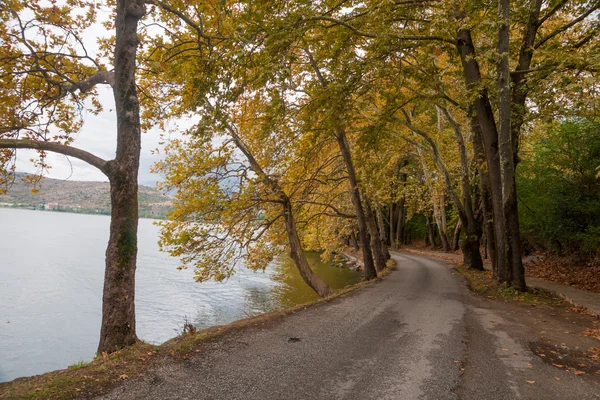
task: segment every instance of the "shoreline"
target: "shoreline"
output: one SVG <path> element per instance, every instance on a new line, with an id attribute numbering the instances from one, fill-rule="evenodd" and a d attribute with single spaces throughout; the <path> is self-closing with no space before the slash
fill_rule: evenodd
<path id="1" fill-rule="evenodd" d="M 81 212 L 61 210 L 48 210 L 37 208 L 34 206 L 12 206 L 0 205 L 0 209 L 22 210 L 29 211 L 35 211 L 55 213 L 71 214 L 78 215 L 82 215 L 103 216 L 110 217 L 111 215 L 109 211 L 108 213 L 102 212 Z M 157 220 L 162 221 L 168 219 L 165 217 L 159 217 L 139 216 L 139 219 L 144 219 Z"/>
<path id="2" fill-rule="evenodd" d="M 153 345 L 140 341 L 132 346 L 114 353 L 98 355 L 89 363 L 75 364 L 67 368 L 27 377 L 20 377 L 10 381 L 0 383 L 0 398 L 56 398 L 69 399 L 82 396 L 89 397 L 104 393 L 118 385 L 121 381 L 136 378 L 152 368 L 170 362 L 182 362 L 195 353 L 201 352 L 202 343 L 216 340 L 230 333 L 247 329 L 264 329 L 290 315 L 325 304 L 356 292 L 363 288 L 379 282 L 387 277 L 397 266 L 394 261 L 372 281 L 362 281 L 338 290 L 328 297 L 301 304 L 285 309 L 261 314 L 254 317 L 241 319 L 225 325 L 218 325 L 201 330 L 185 333 L 170 339 L 160 345 Z"/>

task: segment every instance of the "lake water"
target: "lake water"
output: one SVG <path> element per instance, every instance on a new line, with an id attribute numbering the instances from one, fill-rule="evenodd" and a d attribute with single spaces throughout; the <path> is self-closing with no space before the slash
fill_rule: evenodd
<path id="1" fill-rule="evenodd" d="M 94 357 L 99 337 L 104 266 L 104 254 L 107 242 L 110 219 L 106 216 L 75 214 L 0 208 L 0 382 L 63 368 L 81 361 L 89 361 Z M 161 343 L 178 334 L 186 319 L 201 328 L 228 323 L 243 318 L 317 299 L 313 291 L 303 282 L 291 261 L 284 259 L 271 265 L 263 272 L 256 272 L 240 267 L 235 275 L 225 283 L 208 282 L 195 283 L 192 270 L 177 271 L 178 260 L 158 250 L 158 229 L 151 220 L 143 219 L 139 223 L 138 267 L 136 277 L 136 309 L 138 337 L 148 342 Z M 309 260 L 319 275 L 335 289 L 360 281 L 360 273 L 321 263 L 318 254 L 308 253 Z"/>

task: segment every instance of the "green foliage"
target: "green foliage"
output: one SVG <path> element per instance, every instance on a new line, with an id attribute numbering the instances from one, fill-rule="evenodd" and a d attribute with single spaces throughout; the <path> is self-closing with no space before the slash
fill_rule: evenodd
<path id="1" fill-rule="evenodd" d="M 455 269 L 467 279 L 470 289 L 488 298 L 517 301 L 534 305 L 546 305 L 556 307 L 566 307 L 568 303 L 554 293 L 535 288 L 530 288 L 525 292 L 519 291 L 503 283 L 498 283 L 492 279 L 491 272 L 487 271 L 479 271 L 460 265 Z"/>
<path id="2" fill-rule="evenodd" d="M 426 219 L 423 214 L 416 214 L 406 222 L 405 230 L 410 240 L 420 240 L 426 237 L 428 233 L 427 228 Z"/>
<path id="3" fill-rule="evenodd" d="M 560 254 L 580 253 L 584 256 L 597 255 L 600 250 L 600 180 L 595 169 L 600 161 L 600 124 L 596 121 L 581 119 L 570 119 L 551 125 L 534 136 L 530 152 L 526 152 L 522 165 L 518 171 L 518 182 L 520 202 L 520 211 L 523 235 L 530 247 L 548 249 Z"/>
<path id="4" fill-rule="evenodd" d="M 69 369 L 78 369 L 86 366 L 90 363 L 82 360 L 74 364 L 69 366 Z"/>

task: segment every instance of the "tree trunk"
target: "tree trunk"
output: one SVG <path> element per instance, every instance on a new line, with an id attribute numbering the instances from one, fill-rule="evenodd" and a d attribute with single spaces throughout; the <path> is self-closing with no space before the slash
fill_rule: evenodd
<path id="1" fill-rule="evenodd" d="M 462 229 L 462 223 L 460 219 L 459 219 L 456 224 L 453 236 L 452 244 L 451 249 L 453 251 L 457 251 L 459 247 L 460 234 Z"/>
<path id="2" fill-rule="evenodd" d="M 476 116 L 472 108 L 469 111 L 469 116 L 472 133 L 472 143 L 475 155 L 476 163 L 480 181 L 481 202 L 483 218 L 483 223 L 486 237 L 487 247 L 492 266 L 493 275 L 495 279 L 498 279 L 498 262 L 496 248 L 495 229 L 493 219 L 493 203 L 488 172 L 486 162 L 482 136 L 479 124 Z"/>
<path id="3" fill-rule="evenodd" d="M 298 234 L 291 201 L 289 197 L 278 182 L 266 173 L 242 139 L 239 135 L 237 130 L 232 127 L 227 121 L 222 121 L 224 127 L 235 145 L 238 149 L 246 158 L 252 171 L 262 178 L 262 179 L 279 198 L 279 203 L 283 206 L 283 211 L 290 250 L 290 256 L 298 269 L 304 281 L 321 297 L 325 297 L 332 293 L 328 285 L 317 275 L 312 271 L 304 253 Z"/>
<path id="4" fill-rule="evenodd" d="M 370 280 L 377 277 L 374 261 L 368 237 L 368 232 L 367 221 L 360 195 L 358 184 L 350 151 L 347 141 L 345 130 L 336 123 L 335 134 L 342 157 L 347 170 L 350 187 L 349 187 L 352 202 L 356 211 L 358 227 L 359 241 L 362 252 L 364 265 L 364 276 L 365 280 Z"/>
<path id="5" fill-rule="evenodd" d="M 370 235 L 370 244 L 374 259 L 376 271 L 382 271 L 386 266 L 386 253 L 389 255 L 387 248 L 380 238 L 375 219 L 371 206 L 367 197 L 363 195 L 365 215 Z"/>
<path id="6" fill-rule="evenodd" d="M 436 249 L 435 240 L 435 234 L 433 226 L 433 223 L 431 222 L 431 218 L 429 213 L 425 213 L 426 222 L 427 226 L 428 239 L 432 249 Z"/>
<path id="7" fill-rule="evenodd" d="M 399 202 L 398 207 L 398 218 L 396 232 L 396 246 L 399 247 L 403 244 L 404 240 L 404 232 L 405 228 L 406 216 L 405 197 L 402 197 Z"/>
<path id="8" fill-rule="evenodd" d="M 395 243 L 394 242 L 396 234 L 395 227 L 395 203 L 391 202 L 390 201 L 389 210 L 389 241 L 390 247 L 394 248 L 395 247 Z"/>
<path id="9" fill-rule="evenodd" d="M 512 86 L 511 99 L 511 136 L 513 157 L 515 168 L 519 161 L 518 154 L 521 128 L 524 123 L 526 111 L 526 101 L 528 92 L 527 77 L 527 72 L 516 72 L 511 75 Z M 528 21 L 524 31 L 516 71 L 526 71 L 530 69 L 533 57 L 534 50 L 534 46 L 540 25 L 539 20 L 543 0 L 532 0 L 529 12 Z"/>
<path id="10" fill-rule="evenodd" d="M 360 249 L 356 235 L 356 232 L 353 230 L 351 233 L 351 240 L 353 248 L 355 252 L 358 252 Z"/>
<path id="11" fill-rule="evenodd" d="M 303 280 L 322 298 L 329 296 L 332 292 L 329 286 L 317 275 L 313 271 L 310 266 L 302 249 L 302 246 L 299 238 L 291 204 L 291 203 L 286 196 L 283 201 L 284 215 L 285 222 L 290 248 L 290 256 L 295 263 Z"/>
<path id="12" fill-rule="evenodd" d="M 377 275 L 368 238 L 368 229 L 365 215 L 359 192 L 358 180 L 355 171 L 345 129 L 339 114 L 334 111 L 332 114 L 332 119 L 334 134 L 340 150 L 348 175 L 350 195 L 357 217 L 359 240 L 360 246 L 362 251 L 364 267 L 364 276 L 365 280 L 376 279 Z M 308 57 L 310 63 L 323 89 L 328 88 L 329 84 L 321 73 L 319 68 L 314 58 L 308 49 L 303 49 Z M 329 100 L 329 106 L 333 109 L 332 104 Z"/>
<path id="13" fill-rule="evenodd" d="M 114 93 L 117 121 L 117 148 L 115 160 L 109 162 L 108 173 L 111 189 L 111 202 L 112 206 L 109 243 L 106 252 L 106 264 L 103 295 L 102 322 L 98 352 L 112 352 L 132 344 L 137 340 L 134 302 L 137 247 L 138 208 L 137 185 L 141 144 L 141 134 L 138 97 L 135 79 L 136 57 L 138 42 L 136 25 L 145 12 L 144 0 L 118 0 L 116 16 L 115 72 Z"/>
<path id="14" fill-rule="evenodd" d="M 498 84 L 498 103 L 499 129 L 498 133 L 499 157 L 502 174 L 502 203 L 507 239 L 509 244 L 507 248 L 507 261 L 510 266 L 507 270 L 507 280 L 511 286 L 522 291 L 526 289 L 521 254 L 520 232 L 517 205 L 515 168 L 513 154 L 513 148 L 511 136 L 511 99 L 509 59 L 509 46 L 510 34 L 509 30 L 510 18 L 510 0 L 498 0 L 498 17 L 499 21 L 497 50 L 499 59 L 497 68 Z"/>
<path id="15" fill-rule="evenodd" d="M 441 195 L 438 199 L 433 199 L 434 203 L 434 216 L 435 222 L 438 229 L 438 232 L 443 252 L 449 252 L 450 246 L 448 239 L 446 222 L 445 209 L 444 205 L 445 201 L 444 199 L 445 195 Z M 437 204 L 435 203 L 436 201 L 440 202 Z"/>
<path id="16" fill-rule="evenodd" d="M 385 225 L 382 212 L 381 207 L 378 202 L 375 204 L 376 210 L 376 216 L 380 240 L 385 257 L 389 260 L 391 256 L 387 247 L 387 237 L 386 232 Z"/>
<path id="17" fill-rule="evenodd" d="M 507 249 L 509 245 L 507 241 L 502 201 L 502 184 L 501 171 L 498 150 L 498 134 L 492 109 L 486 89 L 482 86 L 480 70 L 475 57 L 475 51 L 470 30 L 461 27 L 457 33 L 457 47 L 462 63 L 468 90 L 477 90 L 477 96 L 473 95 L 473 105 L 482 137 L 488 170 L 493 209 L 494 225 L 498 271 L 496 279 L 506 283 L 508 270 Z"/>

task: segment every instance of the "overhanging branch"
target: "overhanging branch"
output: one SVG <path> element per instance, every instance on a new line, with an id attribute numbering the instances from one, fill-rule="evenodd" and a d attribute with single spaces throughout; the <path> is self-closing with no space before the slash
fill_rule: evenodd
<path id="1" fill-rule="evenodd" d="M 61 154 L 79 159 L 97 168 L 108 176 L 108 161 L 96 156 L 93 154 L 83 150 L 59 143 L 32 140 L 18 139 L 0 139 L 0 148 L 9 149 L 32 149 L 52 152 Z"/>

